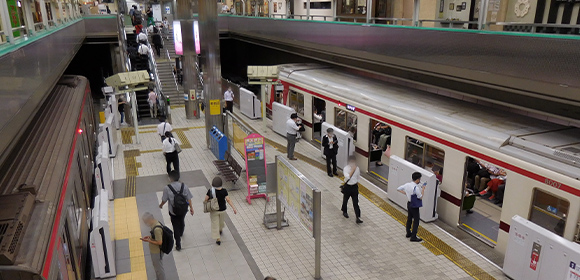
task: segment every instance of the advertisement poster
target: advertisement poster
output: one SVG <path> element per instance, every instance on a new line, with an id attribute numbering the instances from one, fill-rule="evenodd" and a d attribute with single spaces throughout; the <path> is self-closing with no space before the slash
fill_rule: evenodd
<path id="1" fill-rule="evenodd" d="M 210 115 L 220 115 L 221 113 L 220 99 L 211 99 L 213 100 L 209 100 L 210 110 Z M 176 51 L 177 49 L 177 41 L 176 43 Z M 176 52 L 177 54 L 177 51 Z"/>
<path id="2" fill-rule="evenodd" d="M 195 46 L 196 54 L 200 54 L 201 49 L 200 47 L 200 43 L 199 26 L 198 21 L 194 21 L 193 26 L 194 38 L 194 42 Z"/>
<path id="3" fill-rule="evenodd" d="M 580 266 L 578 266 L 575 262 L 571 261 L 570 262 L 569 269 L 566 280 L 580 280 Z"/>
<path id="4" fill-rule="evenodd" d="M 306 182 L 301 181 L 301 189 L 300 206 L 301 204 L 300 217 L 301 223 L 311 232 L 313 232 L 313 222 L 314 218 L 313 207 L 313 192 L 311 188 L 304 183 Z"/>
<path id="5" fill-rule="evenodd" d="M 282 203 L 290 214 L 299 219 L 300 203 L 300 180 L 297 175 L 292 172 L 285 164 L 278 160 L 277 166 L 278 178 L 278 194 Z"/>
<path id="6" fill-rule="evenodd" d="M 183 55 L 183 43 L 181 31 L 181 26 L 179 21 L 173 21 L 173 32 L 175 49 L 175 53 L 178 55 Z"/>

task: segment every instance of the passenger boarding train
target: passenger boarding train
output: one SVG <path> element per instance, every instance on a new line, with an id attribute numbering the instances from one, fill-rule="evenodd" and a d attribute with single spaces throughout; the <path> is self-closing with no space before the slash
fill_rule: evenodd
<path id="1" fill-rule="evenodd" d="M 361 169 L 384 183 L 383 188 L 388 182 L 388 157 L 385 152 L 404 158 L 422 167 L 436 172 L 440 181 L 441 194 L 437 203 L 439 218 L 470 233 L 503 254 L 506 248 L 511 218 L 517 214 L 570 240 L 579 241 L 578 226 L 580 207 L 580 128 L 549 122 L 484 105 L 464 101 L 376 79 L 358 76 L 325 66 L 308 64 L 279 66 L 279 80 L 284 89 L 278 96 L 273 89 L 267 101 L 270 107 L 274 100 L 293 107 L 307 127 L 302 137 L 312 141 L 320 141 L 320 122 L 325 121 L 352 134 L 355 140 L 356 151 Z M 478 162 L 482 170 L 502 173 L 503 201 L 498 201 L 499 189 L 488 189 L 489 177 L 479 182 L 485 175 L 476 177 L 467 170 L 472 162 Z M 465 189 L 473 190 L 476 196 L 482 190 L 490 193 L 478 197 L 469 213 L 465 212 L 467 198 L 472 194 Z M 378 139 L 380 133 L 388 135 L 382 140 Z M 479 188 L 474 188 L 474 178 L 478 181 Z"/>
<path id="2" fill-rule="evenodd" d="M 63 76 L 48 95 L 29 126 L 10 155 L 9 160 L 0 166 L 0 250 L 0 279 L 21 280 L 77 280 L 86 279 L 85 271 L 90 213 L 90 200 L 92 196 L 93 165 L 92 161 L 95 144 L 95 117 L 89 83 L 86 78 L 79 76 Z"/>

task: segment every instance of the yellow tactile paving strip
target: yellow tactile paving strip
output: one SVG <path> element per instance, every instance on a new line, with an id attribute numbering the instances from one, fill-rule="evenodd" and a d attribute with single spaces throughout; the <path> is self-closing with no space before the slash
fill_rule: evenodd
<path id="1" fill-rule="evenodd" d="M 434 254 L 437 255 L 443 255 L 475 279 L 482 280 L 495 279 L 495 278 L 457 251 L 448 244 L 421 226 L 419 226 L 418 235 L 424 240 L 421 244 Z M 406 225 L 407 215 L 394 207 L 388 203 L 383 199 L 375 194 L 363 185 L 359 183 L 359 193 L 397 221 L 403 225 Z M 297 152 L 294 153 L 297 158 L 306 162 L 313 166 L 325 171 L 327 167 L 322 163 L 314 160 Z M 286 153 L 286 148 L 270 139 L 265 138 L 267 144 L 268 144 L 275 148 L 282 153 Z M 251 127 L 250 125 L 243 121 L 246 127 Z"/>
<path id="2" fill-rule="evenodd" d="M 114 201 L 115 240 L 129 239 L 129 247 L 131 268 L 131 272 L 117 275 L 116 280 L 142 280 L 147 278 L 144 254 L 142 242 L 140 239 L 141 235 L 136 199 L 135 197 L 128 197 L 116 199 Z"/>

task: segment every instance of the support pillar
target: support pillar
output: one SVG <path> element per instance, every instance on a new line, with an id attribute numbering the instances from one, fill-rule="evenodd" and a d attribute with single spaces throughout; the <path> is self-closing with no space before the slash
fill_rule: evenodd
<path id="1" fill-rule="evenodd" d="M 33 19 L 32 16 L 32 12 L 30 11 L 31 7 L 30 2 L 29 0 L 22 0 L 22 5 L 25 23 L 26 27 L 27 27 L 29 36 L 33 36 L 37 33 L 36 32 Z"/>
<path id="2" fill-rule="evenodd" d="M 180 21 L 183 50 L 183 54 L 181 66 L 183 71 L 183 94 L 185 101 L 186 119 L 200 118 L 199 117 L 198 107 L 194 106 L 197 102 L 191 102 L 190 90 L 197 90 L 198 78 L 195 64 L 196 60 L 196 56 L 194 32 L 193 23 L 194 25 L 193 15 L 196 9 L 194 0 L 177 0 L 177 7 L 174 20 Z"/>
<path id="3" fill-rule="evenodd" d="M 366 23 L 371 23 L 372 11 L 373 10 L 372 7 L 373 1 L 371 0 L 367 0 L 366 5 Z"/>
<path id="4" fill-rule="evenodd" d="M 489 0 L 481 0 L 479 9 L 478 24 L 478 29 L 481 30 L 485 29 L 485 27 L 487 20 L 487 14 L 488 4 Z"/>
<path id="5" fill-rule="evenodd" d="M 209 148 L 209 131 L 214 125 L 223 131 L 222 108 L 221 100 L 223 99 L 221 91 L 221 74 L 219 34 L 218 25 L 218 14 L 216 2 L 212 0 L 199 0 L 199 26 L 203 72 L 204 90 L 203 88 L 204 97 L 204 101 L 206 109 L 205 113 L 206 135 L 206 140 Z M 219 108 L 212 110 L 212 104 L 216 105 L 216 102 Z"/>
<path id="6" fill-rule="evenodd" d="M 412 17 L 413 22 L 413 26 L 419 26 L 419 18 L 420 4 L 420 0 L 414 0 L 413 15 L 413 19 Z"/>
<path id="7" fill-rule="evenodd" d="M 41 11 L 41 16 L 43 24 L 45 30 L 48 29 L 48 16 L 46 6 L 46 2 L 43 0 L 39 0 Z M 53 16 L 54 18 L 54 13 Z"/>
<path id="8" fill-rule="evenodd" d="M 333 0 L 331 3 L 332 13 L 333 17 L 332 18 L 333 21 L 336 21 L 337 19 L 337 6 L 338 2 L 337 0 Z"/>
<path id="9" fill-rule="evenodd" d="M 5 0 L 0 0 L 0 18 L 1 16 L 3 30 L 8 42 L 9 42 L 14 45 L 14 36 L 12 30 L 12 25 L 10 19 L 9 11 L 7 3 Z"/>
<path id="10" fill-rule="evenodd" d="M 310 20 L 310 2 L 311 4 L 310 0 L 307 0 L 307 19 L 305 20 Z"/>

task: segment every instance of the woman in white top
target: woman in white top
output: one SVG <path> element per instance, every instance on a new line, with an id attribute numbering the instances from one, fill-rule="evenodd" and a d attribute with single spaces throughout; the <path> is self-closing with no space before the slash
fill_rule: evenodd
<path id="1" fill-rule="evenodd" d="M 166 162 L 167 166 L 166 166 L 168 175 L 171 171 L 171 164 L 173 164 L 173 168 L 179 175 L 179 157 L 175 147 L 175 143 L 179 144 L 179 143 L 173 136 L 171 132 L 168 131 L 164 133 L 166 138 L 165 138 L 162 143 L 162 148 L 164 156 L 165 154 Z"/>
<path id="2" fill-rule="evenodd" d="M 345 184 L 343 188 L 343 200 L 342 209 L 344 218 L 349 218 L 347 211 L 347 204 L 349 199 L 352 198 L 353 207 L 355 212 L 356 218 L 356 223 L 359 224 L 364 222 L 360 218 L 360 209 L 358 203 L 358 184 L 360 177 L 360 170 L 356 163 L 356 156 L 349 156 L 348 163 L 343 169 Z"/>

